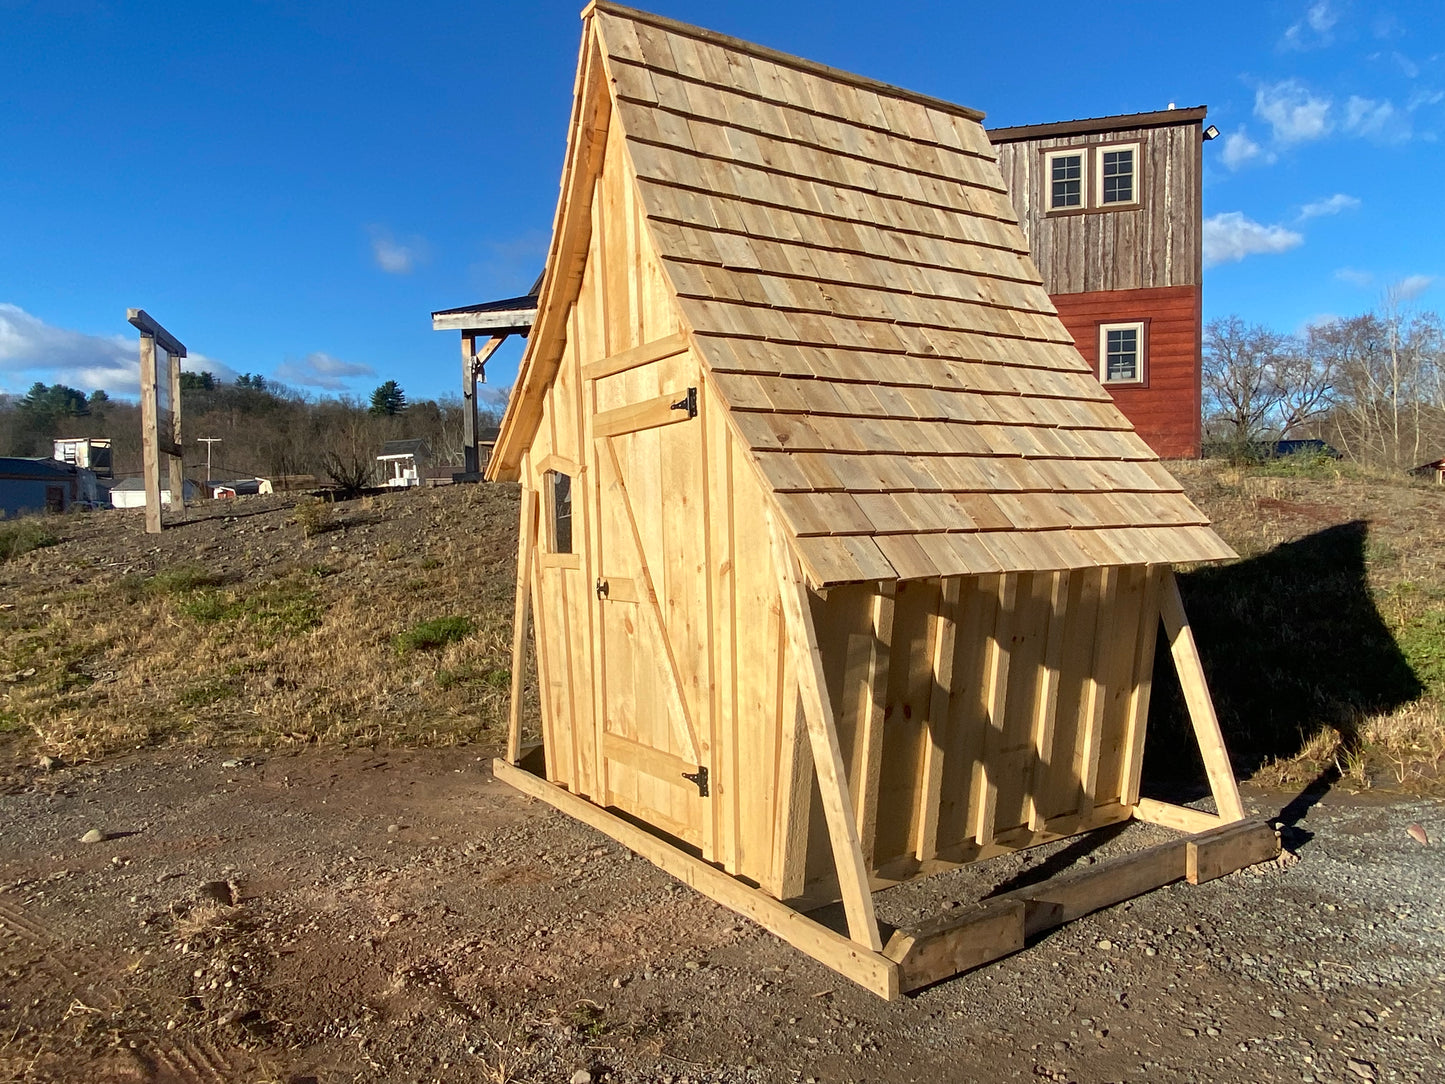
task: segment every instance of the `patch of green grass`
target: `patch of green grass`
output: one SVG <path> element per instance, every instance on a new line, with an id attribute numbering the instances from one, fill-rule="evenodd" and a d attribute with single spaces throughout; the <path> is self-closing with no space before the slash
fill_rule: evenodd
<path id="1" fill-rule="evenodd" d="M 60 541 L 59 537 L 49 529 L 43 521 L 35 518 L 25 518 L 9 523 L 0 523 L 0 564 L 37 549 L 54 545 Z"/>
<path id="2" fill-rule="evenodd" d="M 509 688 L 511 679 L 511 670 L 497 668 L 480 670 L 470 667 L 464 667 L 457 670 L 443 669 L 438 671 L 436 680 L 441 689 L 451 689 L 457 687 L 486 686 L 492 688 Z"/>
<path id="3" fill-rule="evenodd" d="M 191 709 L 204 708 L 239 695 L 238 690 L 231 682 L 223 678 L 214 678 L 200 681 L 183 688 L 177 696 L 177 702 L 183 707 Z"/>
<path id="4" fill-rule="evenodd" d="M 403 654 L 411 651 L 436 650 L 450 643 L 463 639 L 473 631 L 475 625 L 469 617 L 452 615 L 424 621 L 397 635 L 393 642 L 398 652 Z"/>
<path id="5" fill-rule="evenodd" d="M 1406 621 L 1396 634 L 1396 642 L 1420 681 L 1430 689 L 1437 692 L 1445 691 L 1445 609 L 1431 609 Z"/>
<path id="6" fill-rule="evenodd" d="M 433 570 L 442 567 L 443 563 L 439 558 L 428 556 L 419 561 L 419 568 L 423 570 Z"/>
<path id="7" fill-rule="evenodd" d="M 280 581 L 249 591 L 204 589 L 188 593 L 176 601 L 176 608 L 183 615 L 201 623 L 245 623 L 259 632 L 277 636 L 296 636 L 320 626 L 324 608 L 315 590 L 304 584 L 288 581 Z"/>

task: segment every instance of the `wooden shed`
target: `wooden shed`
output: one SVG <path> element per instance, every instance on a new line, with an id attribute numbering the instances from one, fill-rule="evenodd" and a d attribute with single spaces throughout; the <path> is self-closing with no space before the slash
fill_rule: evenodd
<path id="1" fill-rule="evenodd" d="M 1186 875 L 1198 880 L 1277 851 L 1275 833 L 1244 815 L 1169 567 L 1233 556 L 1106 395 L 1044 293 L 977 112 L 602 1 L 587 7 L 561 195 L 535 324 L 488 473 L 523 484 L 511 736 L 497 776 L 593 825 L 881 995 L 892 996 L 1017 949 L 1035 931 Z M 899 882 L 1133 818 L 1195 831 L 1120 868 L 1104 863 L 913 930 L 880 929 L 871 892 Z M 1155 643 L 1161 616 L 1182 678 L 1220 816 L 1140 800 L 1138 788 Z M 541 752 L 522 748 L 521 686 L 530 608 L 540 691 Z M 841 899 L 846 934 L 805 914 Z"/>

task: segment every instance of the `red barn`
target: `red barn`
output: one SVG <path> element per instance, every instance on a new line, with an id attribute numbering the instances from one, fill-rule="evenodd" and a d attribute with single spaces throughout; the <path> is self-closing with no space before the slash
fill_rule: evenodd
<path id="1" fill-rule="evenodd" d="M 1202 128 L 1207 108 L 1194 108 L 995 129 L 988 133 L 1042 279 L 1063 322 L 1122 412 L 1156 453 L 1165 458 L 1197 458 L 1201 437 Z"/>

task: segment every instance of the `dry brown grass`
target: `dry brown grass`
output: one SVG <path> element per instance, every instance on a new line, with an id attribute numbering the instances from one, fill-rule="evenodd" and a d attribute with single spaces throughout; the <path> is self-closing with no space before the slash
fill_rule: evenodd
<path id="1" fill-rule="evenodd" d="M 331 530 L 302 542 L 285 507 L 215 527 L 203 561 L 195 558 L 183 528 L 163 535 L 154 555 L 135 521 L 112 520 L 113 538 L 80 530 L 21 570 L 17 606 L 0 614 L 0 730 L 30 737 L 43 751 L 80 757 L 173 740 L 264 746 L 303 742 L 402 744 L 497 741 L 504 726 L 509 691 L 516 501 L 512 487 L 448 487 L 337 506 Z M 452 614 L 468 618 L 470 633 L 434 650 L 396 651 L 395 638 L 421 623 Z M 106 544 L 132 572 L 86 571 L 87 554 Z M 233 555 L 230 572 L 216 572 L 226 554 Z"/>
<path id="2" fill-rule="evenodd" d="M 1378 780 L 1419 787 L 1437 787 L 1445 759 L 1445 514 L 1445 491 L 1433 484 L 1329 462 L 1242 467 L 1204 461 L 1168 464 L 1194 500 L 1245 561 L 1288 552 L 1345 525 L 1361 523 L 1363 590 L 1388 637 L 1391 650 L 1399 650 L 1422 691 L 1384 710 L 1347 713 L 1345 718 L 1317 718 L 1298 735 L 1297 747 L 1266 761 L 1260 778 L 1282 784 L 1306 781 L 1330 765 L 1361 787 Z M 1208 607 L 1248 614 L 1268 613 L 1280 628 L 1308 619 L 1287 596 L 1271 609 L 1256 599 L 1207 599 Z M 1215 645 L 1228 665 L 1247 671 L 1258 658 L 1232 658 L 1227 645 Z M 1321 657 L 1348 655 L 1351 644 L 1318 642 Z M 1363 640 L 1369 631 L 1360 626 L 1355 633 Z M 1258 679 L 1268 683 L 1273 675 L 1265 671 Z"/>

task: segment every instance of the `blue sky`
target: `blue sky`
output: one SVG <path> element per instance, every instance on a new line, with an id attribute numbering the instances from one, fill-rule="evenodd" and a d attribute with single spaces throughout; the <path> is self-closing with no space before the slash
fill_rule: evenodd
<path id="1" fill-rule="evenodd" d="M 35 380 L 134 392 L 134 339 L 124 309 L 143 306 L 189 345 L 197 368 L 266 374 L 309 393 L 367 395 L 381 380 L 397 379 L 414 399 L 458 390 L 457 335 L 430 331 L 429 311 L 524 292 L 543 263 L 557 194 L 580 30 L 578 0 L 513 3 L 155 3 L 0 0 L 0 392 L 22 392 Z M 652 0 L 658 12 L 987 111 L 992 126 L 1205 104 L 1223 136 L 1205 146 L 1206 318 L 1234 313 L 1287 330 L 1375 306 L 1391 286 L 1420 308 L 1445 308 L 1445 229 L 1440 196 L 1445 156 L 1445 4 L 1312 0 L 1116 2 L 1083 10 L 1076 4 L 892 3 L 885 13 L 873 2 Z M 510 343 L 489 367 L 494 396 L 511 384 L 521 349 Z"/>

